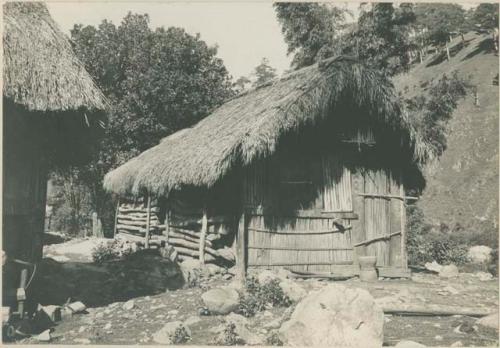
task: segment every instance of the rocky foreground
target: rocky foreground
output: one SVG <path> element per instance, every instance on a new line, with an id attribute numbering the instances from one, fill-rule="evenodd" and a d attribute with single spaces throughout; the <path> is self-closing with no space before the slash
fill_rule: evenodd
<path id="1" fill-rule="evenodd" d="M 297 279 L 288 271 L 271 272 L 265 270 L 251 273 L 259 287 L 269 284 L 264 306 L 255 305 L 258 295 L 254 298 L 234 278 L 232 271 L 211 264 L 201 269 L 196 261 L 178 264 L 147 253 L 123 262 L 111 262 L 99 266 L 84 263 L 62 264 L 49 259 L 45 261 L 45 272 L 41 277 L 40 290 L 46 289 L 43 305 L 54 304 L 63 305 L 68 295 L 72 294 L 71 301 L 80 300 L 87 306 L 86 310 L 54 323 L 53 327 L 40 335 L 18 340 L 22 344 L 42 342 L 66 344 L 177 344 L 200 345 L 268 345 L 379 346 L 417 347 L 416 343 L 427 346 L 489 346 L 498 344 L 498 290 L 498 280 L 481 278 L 471 273 L 459 273 L 446 277 L 428 273 L 414 273 L 412 280 L 388 279 L 365 283 L 356 278 L 345 281 L 329 281 L 313 279 Z M 410 309 L 471 310 L 482 314 L 482 318 L 465 315 L 441 315 L 413 316 L 383 313 L 388 308 Z M 51 289 L 60 296 L 48 295 Z M 248 306 L 256 309 L 254 314 L 249 311 Z M 242 311 L 242 297 L 246 301 Z"/>

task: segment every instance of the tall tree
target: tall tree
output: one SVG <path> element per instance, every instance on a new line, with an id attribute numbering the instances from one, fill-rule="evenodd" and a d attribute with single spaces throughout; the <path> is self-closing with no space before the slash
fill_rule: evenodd
<path id="1" fill-rule="evenodd" d="M 279 2 L 274 4 L 278 20 L 280 22 L 285 41 L 288 46 L 288 54 L 293 54 L 292 67 L 297 68 L 313 64 L 316 61 L 335 54 L 335 47 L 334 42 L 344 28 L 345 11 L 329 4 L 317 3 L 287 3 Z"/>
<path id="2" fill-rule="evenodd" d="M 182 128 L 190 126 L 209 114 L 209 112 L 233 94 L 230 78 L 222 60 L 217 57 L 217 47 L 210 47 L 197 35 L 193 36 L 187 33 L 183 29 L 174 27 L 151 30 L 148 15 L 142 15 L 129 13 L 118 27 L 105 19 L 98 27 L 75 25 L 71 33 L 74 50 L 96 82 L 112 103 L 108 115 L 108 123 L 100 151 L 89 165 L 79 170 L 76 176 L 91 189 L 93 206 L 101 217 L 112 212 L 109 197 L 102 189 L 102 180 L 105 173 L 146 149 L 158 143 L 160 139 Z"/>
<path id="3" fill-rule="evenodd" d="M 269 65 L 269 61 L 266 57 L 262 58 L 261 63 L 255 68 L 253 73 L 252 74 L 255 78 L 255 79 L 252 84 L 254 87 L 257 86 L 261 85 L 271 80 L 277 76 L 276 73 L 276 69 Z"/>
<path id="4" fill-rule="evenodd" d="M 459 4 L 433 3 L 418 3 L 415 7 L 416 20 L 417 24 L 426 29 L 426 39 L 431 44 L 446 51 L 447 58 L 449 61 L 450 57 L 448 44 L 451 38 L 454 33 L 462 33 L 468 29 L 468 23 L 465 17 L 465 11 Z"/>
<path id="5" fill-rule="evenodd" d="M 478 25 L 484 29 L 491 30 L 498 29 L 499 23 L 499 3 L 480 3 L 474 11 L 472 19 L 474 23 Z"/>

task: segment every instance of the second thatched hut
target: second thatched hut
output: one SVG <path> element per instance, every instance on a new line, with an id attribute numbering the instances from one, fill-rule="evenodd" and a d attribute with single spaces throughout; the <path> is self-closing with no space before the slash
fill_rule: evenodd
<path id="1" fill-rule="evenodd" d="M 390 82 L 377 73 L 350 59 L 337 57 L 297 71 L 232 99 L 194 126 L 167 137 L 160 143 L 107 174 L 104 188 L 123 197 L 157 197 L 163 237 L 178 250 L 180 256 L 217 258 L 220 251 L 231 247 L 236 255 L 236 262 L 242 274 L 248 267 L 273 268 L 285 267 L 298 272 L 325 271 L 343 274 L 359 274 L 358 256 L 371 255 L 376 257 L 378 270 L 385 274 L 404 274 L 407 269 L 405 238 L 405 214 L 406 188 L 422 186 L 419 165 L 432 154 L 411 126 Z"/>

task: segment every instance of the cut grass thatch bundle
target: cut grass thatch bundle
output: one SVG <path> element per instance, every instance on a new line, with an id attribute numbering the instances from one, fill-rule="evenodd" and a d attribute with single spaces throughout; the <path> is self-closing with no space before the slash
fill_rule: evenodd
<path id="1" fill-rule="evenodd" d="M 422 162 L 432 155 L 411 126 L 390 81 L 359 63 L 343 57 L 336 57 L 294 72 L 282 78 L 240 95 L 224 104 L 193 127 L 166 138 L 158 145 L 148 150 L 106 175 L 104 183 L 106 189 L 121 195 L 139 195 L 147 192 L 157 195 L 167 195 L 171 190 L 190 185 L 211 187 L 234 167 L 240 165 L 244 166 L 259 158 L 264 158 L 274 153 L 282 135 L 295 131 L 306 125 L 314 125 L 327 118 L 345 118 L 335 109 L 347 99 L 354 105 L 368 112 L 366 116 L 399 132 L 407 147 L 412 149 L 416 161 Z"/>
<path id="2" fill-rule="evenodd" d="M 40 2 L 8 2 L 3 5 L 4 15 L 4 29 L 3 34 L 4 46 L 3 96 L 31 111 L 44 111 L 91 110 L 104 110 L 106 102 L 104 97 L 73 52 L 69 41 L 51 18 L 45 4 Z"/>

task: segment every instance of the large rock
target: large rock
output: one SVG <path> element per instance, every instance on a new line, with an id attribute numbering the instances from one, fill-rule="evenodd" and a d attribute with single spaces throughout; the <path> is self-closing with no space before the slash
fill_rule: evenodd
<path id="1" fill-rule="evenodd" d="M 182 274 L 184 282 L 184 284 L 188 286 L 197 282 L 199 279 L 202 273 L 199 260 L 191 259 L 189 258 L 180 263 L 180 267 Z"/>
<path id="2" fill-rule="evenodd" d="M 217 288 L 209 290 L 201 296 L 203 301 L 205 305 L 211 313 L 216 314 L 227 314 L 237 309 L 239 304 L 239 294 L 235 289 L 226 287 L 227 288 Z"/>
<path id="3" fill-rule="evenodd" d="M 363 289 L 354 289 L 336 284 L 330 284 L 322 289 L 311 293 L 300 302 L 295 309 L 289 321 L 284 323 L 279 331 L 280 340 L 286 345 L 297 346 L 310 346 L 373 347 L 382 346 L 384 317 L 383 311 L 376 304 L 369 292 Z"/>
<path id="4" fill-rule="evenodd" d="M 439 272 L 439 276 L 443 278 L 452 278 L 457 277 L 459 273 L 458 269 L 454 264 L 450 264 L 450 265 L 443 266 Z"/>
<path id="5" fill-rule="evenodd" d="M 483 326 L 499 330 L 499 312 L 492 314 L 482 318 L 477 321 L 478 324 Z"/>
<path id="6" fill-rule="evenodd" d="M 173 341 L 174 336 L 177 329 L 184 329 L 186 336 L 184 337 L 186 340 L 190 338 L 191 332 L 189 328 L 184 325 L 181 321 L 174 321 L 166 324 L 163 328 L 158 331 L 153 335 L 153 339 L 156 343 L 163 344 L 173 344 L 177 343 Z"/>
<path id="7" fill-rule="evenodd" d="M 417 342 L 412 341 L 408 340 L 401 340 L 403 341 L 399 341 L 398 344 L 396 344 L 395 348 L 425 348 L 426 346 Z"/>
<path id="8" fill-rule="evenodd" d="M 284 294 L 289 297 L 292 301 L 297 302 L 298 302 L 307 295 L 307 293 L 305 289 L 299 284 L 298 283 L 291 280 L 284 280 L 279 283 L 280 288 L 282 289 Z"/>
<path id="9" fill-rule="evenodd" d="M 468 254 L 467 255 L 469 259 L 472 263 L 481 264 L 488 264 L 491 260 L 491 255 L 492 249 L 490 248 L 491 247 L 479 245 L 481 246 L 473 246 L 468 250 Z"/>
<path id="10" fill-rule="evenodd" d="M 424 263 L 426 264 L 424 266 L 427 270 L 438 273 L 443 269 L 441 268 L 444 267 L 435 261 L 431 262 Z"/>
<path id="11" fill-rule="evenodd" d="M 230 323 L 230 322 L 234 323 L 235 327 L 235 332 L 246 344 L 253 345 L 257 345 L 262 344 L 265 338 L 251 331 L 248 327 L 248 319 L 241 315 L 233 313 L 230 313 L 225 319 L 226 323 Z"/>

